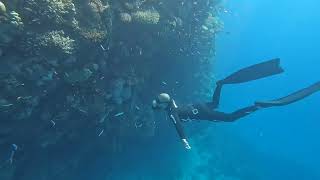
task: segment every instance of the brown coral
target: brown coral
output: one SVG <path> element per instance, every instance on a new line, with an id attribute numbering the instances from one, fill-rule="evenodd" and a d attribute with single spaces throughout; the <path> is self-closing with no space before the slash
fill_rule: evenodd
<path id="1" fill-rule="evenodd" d="M 107 31 L 105 30 L 92 29 L 88 30 L 82 30 L 80 33 L 86 41 L 87 40 L 91 42 L 98 43 L 99 43 L 103 42 L 107 37 Z"/>

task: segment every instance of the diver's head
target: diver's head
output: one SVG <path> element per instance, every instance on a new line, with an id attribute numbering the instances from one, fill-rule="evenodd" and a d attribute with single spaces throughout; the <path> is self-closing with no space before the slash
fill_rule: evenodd
<path id="1" fill-rule="evenodd" d="M 162 94 L 159 94 L 155 100 L 153 100 L 152 104 L 152 108 L 155 109 L 166 109 L 171 101 L 171 99 L 169 95 L 165 93 L 160 93 Z"/>

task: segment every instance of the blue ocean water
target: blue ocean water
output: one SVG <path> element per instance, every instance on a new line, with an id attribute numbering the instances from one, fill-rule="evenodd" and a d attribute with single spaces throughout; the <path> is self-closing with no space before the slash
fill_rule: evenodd
<path id="1" fill-rule="evenodd" d="M 193 122 L 185 124 L 186 131 L 191 140 L 192 151 L 187 152 L 182 146 L 171 123 L 165 120 L 165 114 L 157 114 L 157 129 L 156 136 L 146 143 L 128 149 L 121 158 L 115 158 L 110 165 L 110 179 L 197 180 L 281 180 L 285 179 L 298 180 L 304 179 L 313 180 L 320 179 L 320 169 L 318 164 L 320 160 L 319 121 L 320 112 L 318 108 L 320 100 L 320 92 L 296 103 L 281 107 L 271 108 L 259 111 L 238 121 L 231 123 Z M 223 1 L 226 11 L 221 15 L 225 25 L 224 31 L 217 36 L 216 48 L 215 69 L 216 79 L 221 79 L 240 68 L 274 58 L 281 58 L 281 65 L 286 70 L 283 74 L 243 84 L 226 86 L 223 91 L 220 109 L 229 112 L 251 104 L 257 100 L 267 100 L 281 97 L 319 81 L 320 55 L 317 50 L 320 46 L 320 14 L 317 8 L 320 3 L 314 0 L 298 1 L 280 0 L 276 2 L 272 1 L 251 0 Z M 105 162 L 97 162 L 96 167 L 104 166 Z M 97 177 L 99 177 L 99 168 L 97 168 Z"/>
<path id="2" fill-rule="evenodd" d="M 320 133 L 318 129 L 320 93 L 288 106 L 265 109 L 232 123 L 215 123 L 203 121 L 186 123 L 184 126 L 192 147 L 192 151 L 185 151 L 170 121 L 166 119 L 166 113 L 157 113 L 157 125 L 155 137 L 137 142 L 137 143 L 127 140 L 132 146 L 127 149 L 123 149 L 120 155 L 113 157 L 106 152 L 98 151 L 94 154 L 88 154 L 88 161 L 80 168 L 79 179 L 142 180 L 281 180 L 285 179 L 296 180 L 315 180 L 320 179 L 319 155 L 320 147 Z M 251 104 L 257 100 L 267 100 L 284 96 L 320 80 L 318 73 L 320 55 L 318 51 L 320 39 L 320 14 L 317 9 L 320 3 L 314 0 L 308 0 L 301 2 L 297 2 L 286 0 L 273 1 L 249 0 L 223 1 L 226 11 L 220 15 L 225 24 L 225 30 L 218 35 L 216 45 L 215 69 L 216 79 L 221 79 L 240 68 L 277 57 L 281 58 L 281 64 L 285 70 L 283 74 L 243 84 L 224 86 L 221 103 L 221 110 L 229 112 Z"/>
<path id="3" fill-rule="evenodd" d="M 77 180 L 99 179 L 108 180 L 282 180 L 286 179 L 295 180 L 315 180 L 320 179 L 320 168 L 318 164 L 320 160 L 320 151 L 319 110 L 320 92 L 301 101 L 287 106 L 265 109 L 258 111 L 233 123 L 217 123 L 202 121 L 189 122 L 184 124 L 185 130 L 192 147 L 192 151 L 186 151 L 183 147 L 174 128 L 164 112 L 156 113 L 156 132 L 154 137 L 139 140 L 122 139 L 128 148 L 115 155 L 97 148 L 91 151 L 77 169 Z M 283 74 L 243 84 L 225 86 L 223 90 L 220 110 L 228 112 L 250 105 L 257 100 L 267 100 L 284 96 L 320 80 L 319 76 L 320 56 L 318 48 L 320 44 L 320 13 L 317 8 L 320 3 L 314 0 L 297 1 L 281 0 L 276 2 L 264 0 L 235 0 L 222 2 L 225 10 L 220 16 L 225 25 L 224 31 L 219 34 L 216 40 L 215 79 L 221 79 L 243 67 L 247 66 L 277 57 L 281 59 L 282 67 L 286 70 Z M 66 148 L 65 152 L 61 152 L 67 159 L 68 154 L 78 153 L 70 148 Z M 182 96 L 177 95 L 177 101 Z M 198 97 L 193 97 L 196 102 Z M 171 81 L 175 82 L 174 76 Z"/>
<path id="4" fill-rule="evenodd" d="M 254 0 L 210 0 L 214 2 L 222 2 L 221 7 L 211 6 L 209 1 L 191 0 L 162 1 L 148 0 L 118 0 L 62 1 L 38 0 L 18 1 L 0 0 L 0 81 L 0 117 L 4 126 L 0 126 L 0 180 L 74 179 L 81 180 L 240 180 L 316 180 L 320 179 L 319 154 L 320 149 L 319 110 L 320 92 L 295 103 L 286 106 L 262 109 L 234 122 L 214 122 L 199 120 L 183 123 L 184 129 L 192 149 L 187 151 L 183 146 L 172 123 L 164 111 L 151 111 L 151 101 L 159 92 L 167 92 L 174 98 L 179 106 L 185 103 L 193 103 L 206 100 L 210 102 L 215 80 L 219 80 L 244 67 L 275 58 L 280 58 L 285 73 L 251 82 L 224 86 L 219 111 L 230 112 L 249 105 L 258 100 L 268 100 L 285 96 L 319 81 L 320 14 L 318 9 L 320 2 L 309 0 L 297 2 L 286 0 L 270 1 Z M 216 43 L 213 71 L 214 77 L 209 76 L 206 58 L 210 53 L 211 41 Z M 212 40 L 214 33 L 220 26 L 215 9 L 226 27 Z M 138 35 L 133 38 L 128 28 Z M 168 47 L 158 50 L 172 43 L 173 47 Z M 208 9 L 215 11 L 211 16 Z"/>
<path id="5" fill-rule="evenodd" d="M 281 64 L 285 70 L 284 74 L 250 83 L 224 88 L 223 106 L 229 110 L 249 104 L 256 100 L 264 100 L 277 97 L 281 97 L 289 93 L 307 86 L 319 80 L 320 55 L 318 50 L 320 46 L 320 23 L 319 19 L 320 14 L 317 8 L 319 2 L 314 0 L 298 1 L 281 0 L 276 2 L 272 1 L 261 1 L 240 0 L 238 1 L 225 1 L 227 11 L 223 17 L 226 33 L 219 35 L 217 45 L 217 57 L 216 70 L 219 79 L 242 67 L 276 57 L 281 58 Z M 320 149 L 319 133 L 319 109 L 320 95 L 319 93 L 301 101 L 287 106 L 262 110 L 231 125 L 224 127 L 231 131 L 237 136 L 241 137 L 251 148 L 258 152 L 276 160 L 271 162 L 267 160 L 259 163 L 267 165 L 271 176 L 265 176 L 265 179 L 308 179 L 319 179 L 320 170 L 318 164 L 320 157 L 318 153 Z M 292 163 L 301 168 L 293 168 Z M 299 174 L 299 176 L 289 176 L 293 174 Z"/>

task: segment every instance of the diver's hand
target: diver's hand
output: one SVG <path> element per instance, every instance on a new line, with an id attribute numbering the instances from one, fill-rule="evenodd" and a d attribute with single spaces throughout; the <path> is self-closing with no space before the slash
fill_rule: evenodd
<path id="1" fill-rule="evenodd" d="M 191 148 L 191 147 L 186 139 L 182 139 L 182 141 L 186 149 L 190 150 Z"/>

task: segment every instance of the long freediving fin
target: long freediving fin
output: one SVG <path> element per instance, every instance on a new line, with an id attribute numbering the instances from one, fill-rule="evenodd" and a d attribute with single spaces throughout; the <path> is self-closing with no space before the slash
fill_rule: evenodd
<path id="1" fill-rule="evenodd" d="M 278 58 L 274 59 L 257 64 L 244 68 L 234 73 L 222 80 L 218 81 L 219 84 L 231 84 L 242 83 L 254 80 L 259 79 L 278 74 L 279 74 L 285 71 L 280 67 L 280 60 L 281 59 Z"/>
<path id="2" fill-rule="evenodd" d="M 289 95 L 282 98 L 277 99 L 269 101 L 259 101 L 255 102 L 256 105 L 262 107 L 264 107 L 281 106 L 293 103 L 309 96 L 317 92 L 318 91 L 320 91 L 320 81 L 308 87 L 295 92 Z"/>

